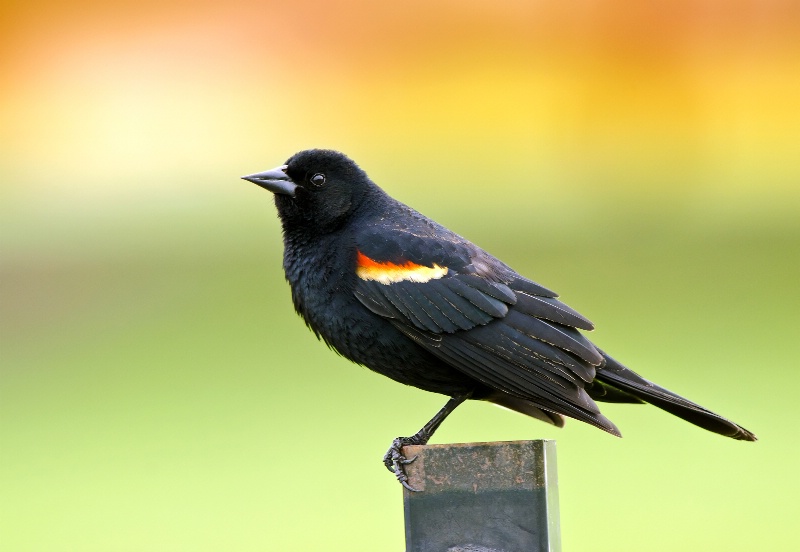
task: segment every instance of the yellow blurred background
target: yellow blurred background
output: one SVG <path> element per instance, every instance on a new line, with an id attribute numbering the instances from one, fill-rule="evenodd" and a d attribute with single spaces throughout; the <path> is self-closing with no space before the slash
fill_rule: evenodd
<path id="1" fill-rule="evenodd" d="M 573 421 L 562 431 L 485 404 L 466 404 L 444 425 L 434 442 L 553 438 L 558 440 L 562 531 L 565 550 L 790 550 L 800 545 L 795 525 L 798 406 L 795 391 L 800 270 L 800 4 L 791 0 L 593 1 L 558 2 L 473 0 L 400 3 L 230 0 L 224 3 L 175 0 L 128 2 L 4 2 L 0 19 L 0 278 L 0 550 L 16 551 L 403 550 L 401 492 L 379 461 L 393 436 L 414 433 L 445 399 L 396 384 L 338 358 L 315 340 L 293 313 L 281 269 L 280 233 L 270 195 L 237 177 L 278 165 L 300 148 L 329 147 L 347 152 L 388 192 L 483 246 L 517 269 L 558 292 L 599 327 L 592 339 L 638 372 L 739 422 L 762 438 L 757 444 L 736 443 L 701 431 L 651 407 L 603 406 L 627 438 L 620 440 Z"/>

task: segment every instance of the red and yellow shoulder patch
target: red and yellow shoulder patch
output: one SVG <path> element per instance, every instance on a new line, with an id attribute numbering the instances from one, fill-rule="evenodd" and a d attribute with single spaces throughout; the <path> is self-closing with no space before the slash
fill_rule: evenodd
<path id="1" fill-rule="evenodd" d="M 448 268 L 433 264 L 432 268 L 409 261 L 402 264 L 375 261 L 357 250 L 357 260 L 356 275 L 363 280 L 373 280 L 386 285 L 403 281 L 409 281 L 422 283 L 441 278 L 448 273 Z"/>

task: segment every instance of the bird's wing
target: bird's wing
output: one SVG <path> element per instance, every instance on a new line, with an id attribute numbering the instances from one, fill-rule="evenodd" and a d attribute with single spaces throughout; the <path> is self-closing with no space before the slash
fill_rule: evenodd
<path id="1" fill-rule="evenodd" d="M 474 245 L 442 228 L 432 228 L 428 232 L 380 228 L 359 234 L 356 245 L 354 270 L 357 276 L 355 294 L 364 305 L 375 313 L 432 333 L 451 333 L 472 328 L 506 316 L 510 306 L 522 303 L 521 307 L 539 312 L 544 317 L 559 322 L 572 322 L 580 327 L 592 327 L 590 322 L 555 299 L 556 294 L 524 278 Z"/>
<path id="2" fill-rule="evenodd" d="M 379 230 L 359 236 L 355 258 L 357 281 L 355 293 L 361 303 L 375 313 L 391 320 L 398 329 L 444 361 L 490 387 L 532 401 L 546 409 L 583 420 L 615 433 L 617 429 L 603 417 L 584 389 L 594 380 L 596 369 L 605 359 L 577 329 L 592 330 L 593 326 L 586 318 L 556 299 L 556 294 L 521 276 L 501 262 L 465 240 L 438 230 L 429 235 L 420 232 Z"/>

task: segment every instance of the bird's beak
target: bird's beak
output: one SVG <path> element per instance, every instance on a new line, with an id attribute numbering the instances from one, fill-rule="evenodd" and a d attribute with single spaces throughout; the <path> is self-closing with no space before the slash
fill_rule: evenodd
<path id="1" fill-rule="evenodd" d="M 294 197 L 297 185 L 293 182 L 285 172 L 284 172 L 288 165 L 284 165 L 264 172 L 243 176 L 242 179 L 252 182 L 274 193 L 288 195 Z"/>

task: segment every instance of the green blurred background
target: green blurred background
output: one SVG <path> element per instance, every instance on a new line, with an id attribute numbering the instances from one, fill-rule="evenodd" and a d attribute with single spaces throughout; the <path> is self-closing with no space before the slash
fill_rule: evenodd
<path id="1" fill-rule="evenodd" d="M 621 440 L 574 421 L 562 431 L 482 403 L 464 405 L 441 429 L 434 442 L 557 438 L 565 550 L 789 550 L 800 546 L 797 528 L 797 399 L 800 254 L 800 10 L 796 1 L 735 0 L 531 2 L 525 1 L 291 2 L 83 1 L 4 2 L 0 26 L 2 323 L 0 402 L 0 549 L 11 551 L 98 551 L 403 550 L 401 489 L 379 462 L 392 437 L 415 432 L 445 399 L 401 386 L 335 356 L 313 338 L 293 312 L 281 268 L 280 232 L 270 195 L 237 177 L 280 164 L 298 149 L 329 146 L 349 153 L 388 192 L 481 245 L 562 296 L 597 324 L 594 339 L 631 368 L 747 426 L 762 439 L 754 444 L 725 440 L 648 407 L 608 405 L 604 409 L 626 436 Z"/>

